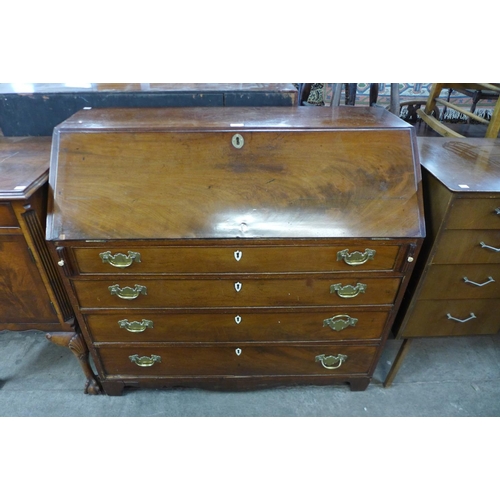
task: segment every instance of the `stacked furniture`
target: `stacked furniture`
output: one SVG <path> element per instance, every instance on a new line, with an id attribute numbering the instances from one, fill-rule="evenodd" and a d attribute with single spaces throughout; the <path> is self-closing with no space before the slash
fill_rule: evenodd
<path id="1" fill-rule="evenodd" d="M 395 316 L 424 237 L 423 206 L 414 128 L 381 108 L 219 108 L 83 110 L 54 129 L 47 236 L 75 312 L 77 323 L 97 369 L 97 377 L 89 377 L 88 386 L 111 395 L 120 394 L 125 387 L 200 386 L 214 388 L 250 388 L 280 384 L 327 384 L 348 382 L 354 391 L 367 388 Z"/>
<path id="2" fill-rule="evenodd" d="M 500 140 L 477 138 L 419 138 L 420 157 L 423 168 L 423 178 L 426 206 L 427 236 L 419 262 L 395 326 L 396 338 L 404 339 L 394 364 L 385 381 L 386 387 L 392 383 L 411 345 L 412 339 L 418 338 L 495 334 L 500 332 L 500 316 L 498 312 L 500 305 Z"/>
<path id="3" fill-rule="evenodd" d="M 425 123 L 442 136 L 447 137 L 465 138 L 460 134 L 439 120 L 439 105 L 452 109 L 467 117 L 486 126 L 484 138 L 497 138 L 500 130 L 500 85 L 491 83 L 433 83 L 424 109 L 418 109 L 417 114 Z M 459 93 L 472 98 L 472 110 L 466 110 L 459 106 L 439 97 L 444 89 L 448 89 L 449 93 L 455 91 Z M 489 120 L 474 113 L 477 102 L 481 99 L 488 99 L 496 101 Z"/>
<path id="4" fill-rule="evenodd" d="M 70 84 L 18 84 L 0 83 L 0 128 L 5 136 L 51 136 L 54 127 L 83 108 L 176 107 L 269 106 L 294 106 L 298 104 L 298 91 L 292 83 L 97 83 L 87 84 L 81 87 L 74 87 Z"/>

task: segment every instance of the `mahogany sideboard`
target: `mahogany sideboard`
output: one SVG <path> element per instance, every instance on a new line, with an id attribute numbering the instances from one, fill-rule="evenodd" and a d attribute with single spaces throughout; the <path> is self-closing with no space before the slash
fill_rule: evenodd
<path id="1" fill-rule="evenodd" d="M 58 263 L 82 335 L 88 345 L 98 374 L 87 383 L 111 395 L 120 395 L 125 387 L 198 386 L 219 389 L 243 389 L 286 384 L 323 384 L 348 383 L 353 391 L 367 388 L 406 287 L 425 234 L 419 162 L 414 128 L 383 109 L 306 107 L 222 108 L 112 109 L 82 110 L 54 129 L 47 235 L 54 261 Z"/>
<path id="2" fill-rule="evenodd" d="M 391 385 L 410 347 L 413 338 L 418 338 L 496 334 L 500 332 L 500 199 L 500 139 L 420 137 L 419 142 L 420 158 L 423 169 L 423 179 L 427 235 L 416 270 L 412 277 L 408 292 L 394 326 L 396 337 L 403 342 L 385 382 L 386 387 Z"/>
<path id="3" fill-rule="evenodd" d="M 20 331 L 34 329 L 48 332 L 61 331 L 71 331 L 73 314 L 67 295 L 58 272 L 50 256 L 45 239 L 45 221 L 49 165 L 51 142 L 50 138 L 0 138 L 0 330 Z"/>
<path id="4" fill-rule="evenodd" d="M 46 337 L 54 343 L 69 348 L 79 361 L 88 381 L 92 380 L 88 349 L 80 334 L 75 331 L 74 313 L 59 271 L 49 251 L 45 237 L 45 228 L 51 143 L 51 138 L 35 138 L 31 137 L 9 138 L 0 137 L 0 331 L 5 330 L 17 331 L 36 330 L 47 332 Z M 96 392 L 90 382 L 84 388 L 85 392 Z"/>

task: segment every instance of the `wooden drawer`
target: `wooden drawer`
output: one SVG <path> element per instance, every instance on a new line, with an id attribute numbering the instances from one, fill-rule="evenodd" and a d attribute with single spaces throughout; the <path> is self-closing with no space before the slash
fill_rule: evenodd
<path id="1" fill-rule="evenodd" d="M 374 364 L 377 352 L 377 346 L 327 345 L 302 346 L 280 345 L 231 345 L 223 346 L 210 344 L 194 346 L 178 345 L 153 345 L 135 346 L 100 347 L 98 351 L 106 375 L 127 377 L 190 376 L 238 375 L 242 376 L 261 375 L 323 375 L 327 376 L 368 374 Z M 150 366 L 139 366 L 129 358 L 133 356 L 151 358 L 155 356 L 162 358 Z M 321 361 L 316 358 L 321 355 L 336 356 L 337 360 L 325 360 L 325 363 L 333 362 L 333 366 L 341 365 L 336 369 L 323 368 Z M 347 356 L 340 365 L 339 355 Z"/>
<path id="2" fill-rule="evenodd" d="M 500 198 L 471 198 L 469 199 L 456 199 L 453 203 L 446 226 L 449 229 L 500 229 Z"/>
<path id="3" fill-rule="evenodd" d="M 0 227 L 11 227 L 18 228 L 19 226 L 17 219 L 10 203 L 0 203 Z"/>
<path id="4" fill-rule="evenodd" d="M 482 263 L 500 263 L 500 251 L 496 251 L 481 245 L 481 243 L 495 249 L 500 249 L 500 231 L 488 230 L 445 230 L 439 242 L 438 247 L 432 261 L 433 264 L 452 264 L 461 263 L 465 264 Z"/>
<path id="5" fill-rule="evenodd" d="M 494 334 L 500 332 L 500 316 L 498 312 L 500 305 L 500 300 L 489 299 L 485 300 L 426 300 L 418 301 L 404 329 L 403 337 L 432 337 L 489 334 Z M 448 313 L 455 319 L 449 318 Z"/>
<path id="6" fill-rule="evenodd" d="M 141 247 L 75 248 L 74 253 L 80 274 L 125 273 L 138 273 L 142 274 L 153 273 L 217 273 L 319 272 L 373 270 L 390 270 L 394 268 L 399 247 L 374 245 L 370 241 L 366 245 L 318 246 L 251 246 L 205 247 L 201 246 Z M 120 264 L 127 267 L 114 267 Z"/>
<path id="7" fill-rule="evenodd" d="M 494 264 L 466 265 L 459 264 L 455 265 L 435 265 L 431 266 L 425 278 L 425 283 L 419 295 L 420 299 L 461 299 L 500 298 L 500 264 Z"/>
<path id="8" fill-rule="evenodd" d="M 380 339 L 388 316 L 388 311 L 363 311 L 341 308 L 335 309 L 330 308 L 319 311 L 299 310 L 276 310 L 224 313 L 159 313 L 150 311 L 129 313 L 92 314 L 84 316 L 94 342 L 225 342 L 244 341 L 315 341 L 368 339 L 375 340 Z"/>
<path id="9" fill-rule="evenodd" d="M 392 304 L 400 285 L 400 278 L 389 278 L 341 277 L 333 276 L 328 278 L 292 278 L 286 277 L 261 279 L 241 277 L 233 279 L 146 279 L 141 277 L 125 280 L 74 280 L 73 284 L 81 308 L 122 308 L 231 307 L 247 307 L 321 305 Z M 119 296 L 130 295 L 134 299 L 124 299 Z"/>

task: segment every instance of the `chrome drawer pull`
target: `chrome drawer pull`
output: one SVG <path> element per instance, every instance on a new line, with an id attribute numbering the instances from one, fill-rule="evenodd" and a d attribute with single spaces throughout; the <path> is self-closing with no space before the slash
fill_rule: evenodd
<path id="1" fill-rule="evenodd" d="M 340 368 L 343 362 L 347 360 L 347 355 L 339 354 L 337 356 L 331 355 L 328 356 L 324 354 L 315 357 L 315 362 L 320 362 L 322 366 L 326 369 L 334 370 Z"/>
<path id="2" fill-rule="evenodd" d="M 153 328 L 153 322 L 149 320 L 143 319 L 139 322 L 140 321 L 135 321 L 129 322 L 128 319 L 118 320 L 119 328 L 123 328 L 132 333 L 140 333 L 144 332 L 148 328 Z"/>
<path id="3" fill-rule="evenodd" d="M 495 280 L 490 276 L 489 278 L 488 276 L 488 281 L 485 282 L 480 284 L 470 280 L 466 277 L 463 277 L 463 279 L 465 283 L 469 283 L 476 286 L 481 287 L 493 282 L 495 282 Z"/>
<path id="4" fill-rule="evenodd" d="M 330 293 L 337 293 L 339 297 L 344 298 L 353 298 L 357 296 L 361 293 L 365 293 L 367 286 L 366 284 L 358 283 L 355 286 L 351 285 L 347 285 L 343 286 L 339 283 L 330 286 Z"/>
<path id="5" fill-rule="evenodd" d="M 358 321 L 358 319 L 350 317 L 349 315 L 338 315 L 331 318 L 325 319 L 323 322 L 323 326 L 329 326 L 333 330 L 337 331 L 341 331 L 350 326 L 355 326 Z"/>
<path id="6" fill-rule="evenodd" d="M 156 363 L 161 363 L 161 357 L 157 355 L 151 355 L 150 357 L 146 356 L 138 357 L 140 356 L 136 354 L 134 355 L 129 356 L 130 361 L 142 367 L 148 367 L 152 366 Z"/>
<path id="7" fill-rule="evenodd" d="M 348 249 L 346 249 L 341 251 L 337 252 L 337 261 L 344 260 L 345 263 L 352 266 L 356 266 L 361 265 L 365 263 L 369 260 L 373 260 L 377 251 L 369 249 L 365 249 L 365 252 L 354 251 L 350 254 Z"/>
<path id="8" fill-rule="evenodd" d="M 108 287 L 110 291 L 111 295 L 116 295 L 120 298 L 126 300 L 132 300 L 137 298 L 140 294 L 147 295 L 147 287 L 140 285 L 136 285 L 132 288 L 127 286 L 121 289 L 119 285 L 113 285 Z"/>
<path id="9" fill-rule="evenodd" d="M 126 255 L 119 253 L 112 255 L 110 251 L 104 252 L 99 254 L 99 255 L 103 263 L 108 263 L 114 267 L 121 268 L 125 268 L 131 266 L 135 262 L 141 262 L 141 258 L 140 253 L 131 251 L 128 252 L 128 255 Z"/>
<path id="10" fill-rule="evenodd" d="M 500 215 L 500 207 L 499 207 L 495 209 L 495 211 L 496 215 Z"/>
<path id="11" fill-rule="evenodd" d="M 481 247 L 484 248 L 492 250 L 496 252 L 500 252 L 500 248 L 496 248 L 488 245 L 483 242 L 480 242 Z"/>
<path id="12" fill-rule="evenodd" d="M 473 312 L 471 312 L 469 317 L 463 320 L 456 318 L 447 313 L 447 318 L 461 323 L 464 323 L 477 317 L 475 315 Z"/>

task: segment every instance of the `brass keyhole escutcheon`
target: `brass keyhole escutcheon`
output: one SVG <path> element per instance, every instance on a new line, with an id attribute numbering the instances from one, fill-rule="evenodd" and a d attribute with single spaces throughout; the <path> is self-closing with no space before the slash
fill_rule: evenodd
<path id="1" fill-rule="evenodd" d="M 244 143 L 244 139 L 242 135 L 238 134 L 234 134 L 232 138 L 232 144 L 235 148 L 240 149 L 243 147 Z"/>

